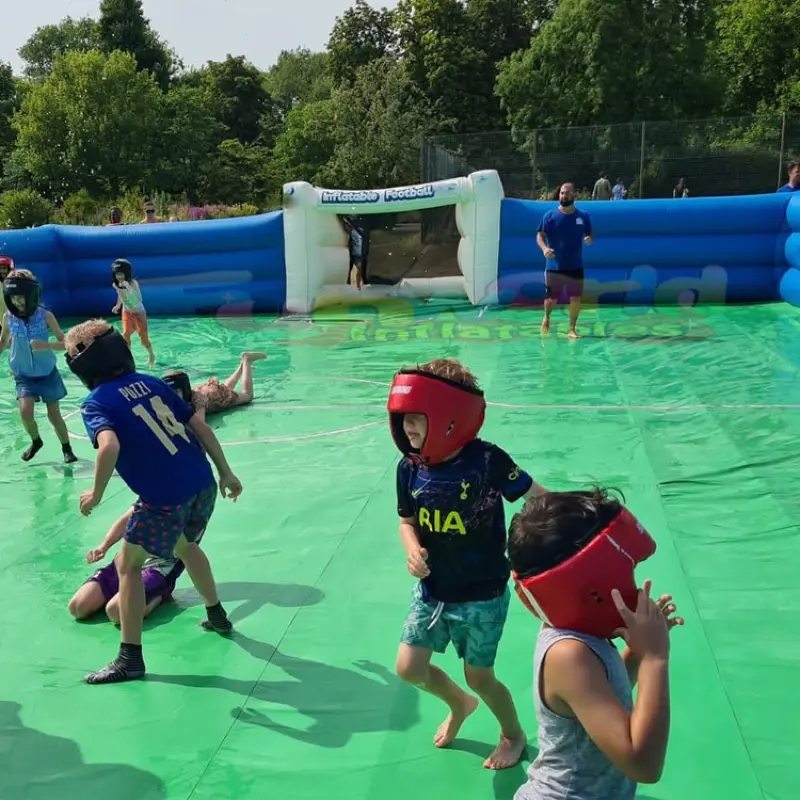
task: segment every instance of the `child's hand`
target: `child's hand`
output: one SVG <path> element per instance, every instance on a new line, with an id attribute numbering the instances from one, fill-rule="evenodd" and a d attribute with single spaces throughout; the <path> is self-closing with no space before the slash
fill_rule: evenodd
<path id="1" fill-rule="evenodd" d="M 88 552 L 86 557 L 87 563 L 95 563 L 103 559 L 106 554 L 106 550 L 101 546 L 96 548 L 92 549 Z"/>
<path id="2" fill-rule="evenodd" d="M 220 491 L 223 497 L 228 497 L 235 502 L 241 494 L 243 489 L 241 483 L 237 477 L 231 473 L 220 477 L 219 484 Z"/>
<path id="3" fill-rule="evenodd" d="M 94 491 L 86 491 L 81 494 L 79 504 L 80 502 L 80 513 L 84 516 L 90 515 L 93 510 L 100 502 L 95 496 Z"/>
<path id="4" fill-rule="evenodd" d="M 547 247 L 543 252 L 544 255 L 546 259 L 551 260 L 555 258 L 555 250 L 549 247 Z"/>
<path id="5" fill-rule="evenodd" d="M 44 345 L 45 343 L 41 341 L 37 340 L 32 340 L 30 343 L 31 350 L 35 352 L 41 351 L 45 349 Z"/>
<path id="6" fill-rule="evenodd" d="M 640 658 L 651 657 L 666 659 L 669 654 L 669 628 L 667 619 L 661 607 L 650 598 L 651 580 L 645 580 L 643 588 L 639 591 L 637 605 L 635 611 L 630 611 L 618 590 L 612 590 L 612 598 L 626 627 L 616 630 L 614 635 L 622 637 L 634 655 Z"/>
<path id="7" fill-rule="evenodd" d="M 584 237 L 584 241 L 586 245 L 591 245 L 593 241 L 593 237 L 590 235 L 588 235 Z"/>
<path id="8" fill-rule="evenodd" d="M 420 548 L 408 554 L 407 563 L 407 567 L 410 574 L 414 577 L 420 579 L 424 579 L 430 575 L 430 570 L 427 564 L 428 552 L 425 548 Z"/>
<path id="9" fill-rule="evenodd" d="M 112 313 L 114 314 L 118 314 L 120 310 L 120 305 L 118 304 L 112 308 Z"/>
<path id="10" fill-rule="evenodd" d="M 675 604 L 672 603 L 672 595 L 664 594 L 655 603 L 661 611 L 667 622 L 670 632 L 674 627 L 686 625 L 683 617 L 675 617 L 671 616 L 677 611 Z"/>

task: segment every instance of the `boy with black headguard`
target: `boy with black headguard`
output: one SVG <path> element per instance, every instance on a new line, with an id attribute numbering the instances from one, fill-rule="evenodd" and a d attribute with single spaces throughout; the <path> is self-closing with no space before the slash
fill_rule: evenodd
<path id="1" fill-rule="evenodd" d="M 464 664 L 465 681 L 489 707 L 501 725 L 500 744 L 483 765 L 490 769 L 505 769 L 517 764 L 527 743 L 510 692 L 495 676 L 494 663 L 509 608 L 509 565 L 506 554 L 506 529 L 503 500 L 513 502 L 544 490 L 499 447 L 476 438 L 484 421 L 486 402 L 474 376 L 456 360 L 436 359 L 414 370 L 402 370 L 394 379 L 388 405 L 393 439 L 404 456 L 397 469 L 397 490 L 401 540 L 406 552 L 408 571 L 419 580 L 405 624 L 397 661 L 398 676 L 440 698 L 450 707 L 450 713 L 433 738 L 437 747 L 447 747 L 456 737 L 462 724 L 477 708 L 478 700 L 458 687 L 442 670 L 430 664 L 433 653 L 443 653 L 451 641 Z"/>
<path id="2" fill-rule="evenodd" d="M 44 446 L 35 417 L 35 404 L 40 401 L 45 404 L 48 418 L 61 444 L 64 463 L 71 464 L 77 461 L 71 445 L 68 431 L 60 409 L 60 402 L 68 393 L 58 369 L 54 350 L 64 349 L 64 335 L 55 316 L 41 304 L 41 287 L 31 271 L 20 269 L 11 269 L 3 283 L 3 294 L 6 306 L 0 337 L 0 354 L 10 345 L 9 362 L 15 382 L 16 395 L 24 428 L 31 439 L 30 447 L 21 455 L 23 461 L 31 461 Z M 55 342 L 50 341 L 51 333 L 57 338 Z"/>
<path id="3" fill-rule="evenodd" d="M 125 339 L 104 320 L 93 320 L 74 327 L 66 334 L 67 363 L 90 391 L 81 408 L 84 425 L 97 451 L 94 488 L 80 495 L 80 512 L 87 516 L 99 504 L 115 469 L 131 490 L 139 496 L 127 526 L 118 559 L 121 645 L 118 657 L 106 667 L 87 676 L 86 681 L 92 684 L 116 683 L 142 678 L 145 673 L 141 637 L 146 598 L 141 572 L 148 554 L 161 557 L 176 555 L 182 562 L 206 605 L 207 625 L 223 635 L 233 630 L 219 599 L 209 562 L 197 543 L 213 513 L 217 488 L 204 449 L 218 468 L 220 494 L 236 500 L 243 488 L 233 473 L 213 432 L 174 391 L 160 379 L 136 373 L 133 358 Z"/>
<path id="4" fill-rule="evenodd" d="M 634 566 L 652 556 L 657 545 L 631 513 L 602 488 L 590 491 L 546 493 L 530 500 L 511 522 L 509 552 L 517 594 L 528 609 L 543 622 L 536 644 L 533 687 L 538 721 L 538 756 L 529 769 L 529 780 L 517 792 L 514 800 L 634 800 L 638 783 L 656 783 L 660 778 L 666 755 L 670 716 L 668 664 L 670 628 L 683 624 L 669 594 L 652 601 L 650 580 L 638 591 L 634 575 Z M 622 637 L 629 647 L 620 655 L 611 638 Z M 638 681 L 638 694 L 634 704 L 631 687 Z"/>

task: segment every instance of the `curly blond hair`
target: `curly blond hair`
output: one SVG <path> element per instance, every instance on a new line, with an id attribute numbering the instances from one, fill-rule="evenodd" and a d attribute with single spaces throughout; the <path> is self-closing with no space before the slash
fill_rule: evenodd
<path id="1" fill-rule="evenodd" d="M 29 270 L 25 269 L 13 269 L 8 273 L 7 279 L 22 278 L 30 280 L 35 281 L 37 280 L 34 274 Z"/>
<path id="2" fill-rule="evenodd" d="M 112 326 L 104 319 L 93 319 L 80 324 L 70 329 L 65 335 L 64 339 L 66 350 L 69 355 L 74 356 L 83 349 L 89 346 L 95 339 L 111 330 Z"/>
<path id="3" fill-rule="evenodd" d="M 481 390 L 478 381 L 471 371 L 455 359 L 439 358 L 441 359 L 434 359 L 418 367 L 420 371 L 458 383 L 468 389 L 475 390 Z"/>

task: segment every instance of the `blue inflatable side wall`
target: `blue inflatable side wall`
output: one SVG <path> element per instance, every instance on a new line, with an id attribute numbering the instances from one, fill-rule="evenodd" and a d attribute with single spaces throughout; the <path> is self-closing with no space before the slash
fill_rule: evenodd
<path id="1" fill-rule="evenodd" d="M 0 253 L 11 256 L 16 266 L 34 271 L 43 288 L 44 303 L 59 317 L 108 316 L 117 299 L 111 285 L 111 263 L 118 258 L 129 259 L 142 289 L 148 314 L 178 316 L 218 313 L 280 313 L 285 306 L 286 286 L 284 248 L 283 211 L 245 218 L 181 223 L 105 227 L 53 226 L 17 231 L 0 231 Z"/>
<path id="2" fill-rule="evenodd" d="M 800 306 L 800 199 L 787 194 L 667 200 L 577 203 L 591 218 L 595 241 L 584 249 L 585 285 L 586 299 L 598 303 L 631 305 L 760 302 L 784 299 Z M 503 201 L 498 279 L 499 303 L 541 303 L 544 297 L 544 258 L 536 242 L 537 229 L 545 212 L 558 206 L 553 202 L 507 199 Z"/>

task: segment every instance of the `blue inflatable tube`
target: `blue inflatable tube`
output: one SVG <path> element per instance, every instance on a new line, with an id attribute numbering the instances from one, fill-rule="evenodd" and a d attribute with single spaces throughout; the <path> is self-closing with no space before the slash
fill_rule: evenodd
<path id="1" fill-rule="evenodd" d="M 800 266 L 800 199 L 783 194 L 736 197 L 577 203 L 591 217 L 595 243 L 584 248 L 587 299 L 600 303 L 639 305 L 789 301 L 800 305 L 800 273 L 794 274 Z M 540 303 L 544 297 L 545 260 L 536 242 L 536 232 L 544 214 L 558 205 L 554 202 L 505 199 L 502 206 L 498 272 L 498 299 L 500 303 Z"/>
<path id="2" fill-rule="evenodd" d="M 0 232 L 0 253 L 12 256 L 17 267 L 30 269 L 42 284 L 45 304 L 58 316 L 88 317 L 108 315 L 117 298 L 111 286 L 111 263 L 118 258 L 128 259 L 141 286 L 148 314 L 177 316 L 244 311 L 251 313 L 279 313 L 284 309 L 286 290 L 283 211 L 250 217 L 199 222 L 105 227 L 47 226 L 37 229 Z"/>

